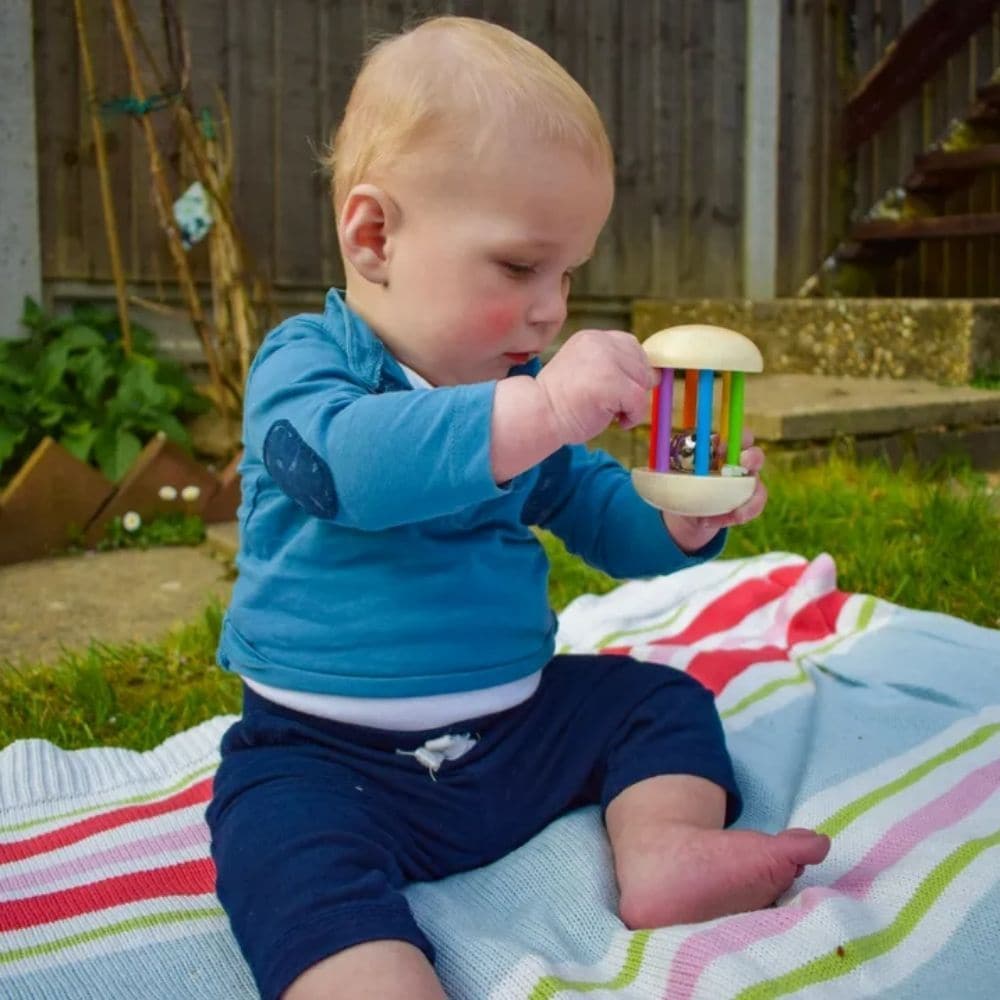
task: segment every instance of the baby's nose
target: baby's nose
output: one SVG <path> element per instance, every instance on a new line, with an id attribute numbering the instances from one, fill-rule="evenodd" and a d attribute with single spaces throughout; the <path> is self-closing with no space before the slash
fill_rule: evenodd
<path id="1" fill-rule="evenodd" d="M 566 297 L 560 291 L 549 293 L 537 299 L 528 310 L 527 319 L 533 326 L 553 326 L 558 330 L 564 323 L 568 314 Z"/>

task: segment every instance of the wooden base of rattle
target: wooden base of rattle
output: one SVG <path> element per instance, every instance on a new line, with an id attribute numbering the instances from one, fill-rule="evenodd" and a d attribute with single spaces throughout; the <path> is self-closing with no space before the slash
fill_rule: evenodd
<path id="1" fill-rule="evenodd" d="M 749 500 L 755 490 L 755 478 L 739 465 L 744 407 L 744 373 L 763 371 L 763 358 L 755 345 L 743 335 L 722 327 L 694 324 L 668 328 L 651 335 L 643 344 L 650 362 L 661 371 L 660 382 L 653 395 L 649 467 L 632 470 L 632 479 L 638 493 L 650 504 L 665 511 L 692 516 L 709 516 L 731 512 Z M 720 470 L 713 470 L 713 444 L 718 438 L 712 428 L 714 372 L 722 371 L 721 427 L 727 442 L 727 454 Z M 672 427 L 672 411 L 674 370 L 685 369 L 683 420 L 686 430 L 676 435 Z"/>
<path id="2" fill-rule="evenodd" d="M 750 476 L 728 477 L 716 474 L 700 478 L 688 473 L 661 473 L 645 469 L 633 469 L 631 474 L 636 490 L 648 503 L 662 510 L 684 515 L 705 516 L 728 513 L 747 502 L 755 490 L 755 478 Z"/>

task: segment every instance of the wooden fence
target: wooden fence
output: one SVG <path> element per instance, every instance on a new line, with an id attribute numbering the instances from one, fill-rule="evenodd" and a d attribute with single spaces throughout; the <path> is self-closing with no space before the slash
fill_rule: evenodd
<path id="1" fill-rule="evenodd" d="M 595 257 L 580 278 L 576 293 L 587 299 L 626 301 L 635 297 L 731 297 L 741 295 L 746 4 L 757 0 L 454 0 L 436 3 L 405 0 L 217 0 L 184 5 L 192 54 L 194 95 L 199 104 L 211 105 L 218 85 L 232 108 L 237 150 L 237 210 L 252 250 L 281 297 L 309 302 L 342 277 L 325 184 L 315 157 L 337 120 L 367 41 L 426 14 L 446 11 L 487 17 L 516 29 L 549 51 L 588 89 L 604 114 L 618 159 L 618 203 Z M 905 171 L 914 154 L 968 104 L 969 92 L 1000 63 L 1000 19 L 978 35 L 925 89 L 920 106 L 908 108 L 852 161 L 843 160 L 837 142 L 840 109 L 851 86 L 922 4 L 917 0 L 783 0 L 782 7 L 778 294 L 792 294 L 835 244 L 852 212 L 863 210 Z M 63 0 L 34 0 L 43 272 L 48 287 L 106 292 L 111 275 L 103 230 L 94 154 L 82 93 L 71 5 Z M 174 277 L 150 202 L 149 170 L 138 130 L 126 116 L 107 117 L 116 200 L 129 278 L 144 294 L 168 294 Z M 968 241 L 952 241 L 900 265 L 887 294 L 1000 294 L 995 241 L 984 254 L 970 252 Z M 129 89 L 107 0 L 87 0 L 101 98 L 126 96 Z M 166 115 L 153 115 L 169 150 L 177 193 L 184 186 L 183 167 Z M 150 36 L 160 41 L 158 0 L 136 0 L 140 18 Z M 964 197 L 997 200 L 997 182 L 989 178 Z M 203 246 L 191 251 L 200 274 L 208 274 Z"/>

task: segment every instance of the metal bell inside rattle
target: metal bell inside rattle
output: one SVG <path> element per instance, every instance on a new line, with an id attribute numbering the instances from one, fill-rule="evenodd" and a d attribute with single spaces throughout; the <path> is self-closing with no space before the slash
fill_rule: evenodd
<path id="1" fill-rule="evenodd" d="M 669 466 L 671 470 L 679 472 L 693 472 L 695 467 L 695 455 L 697 436 L 695 429 L 687 428 L 673 434 L 670 439 Z M 711 432 L 710 439 L 711 469 L 718 468 L 717 452 L 719 441 L 719 435 Z"/>

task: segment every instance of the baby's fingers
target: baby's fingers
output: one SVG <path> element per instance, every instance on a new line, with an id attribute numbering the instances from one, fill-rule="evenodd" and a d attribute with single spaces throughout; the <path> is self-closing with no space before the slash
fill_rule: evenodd
<path id="1" fill-rule="evenodd" d="M 765 461 L 765 456 L 763 451 L 758 447 L 750 447 L 740 452 L 740 465 L 752 474 L 758 473 L 761 469 Z"/>
<path id="2" fill-rule="evenodd" d="M 630 381 L 621 395 L 617 410 L 617 421 L 623 429 L 630 429 L 642 423 L 648 416 L 648 389 L 643 385 Z"/>

